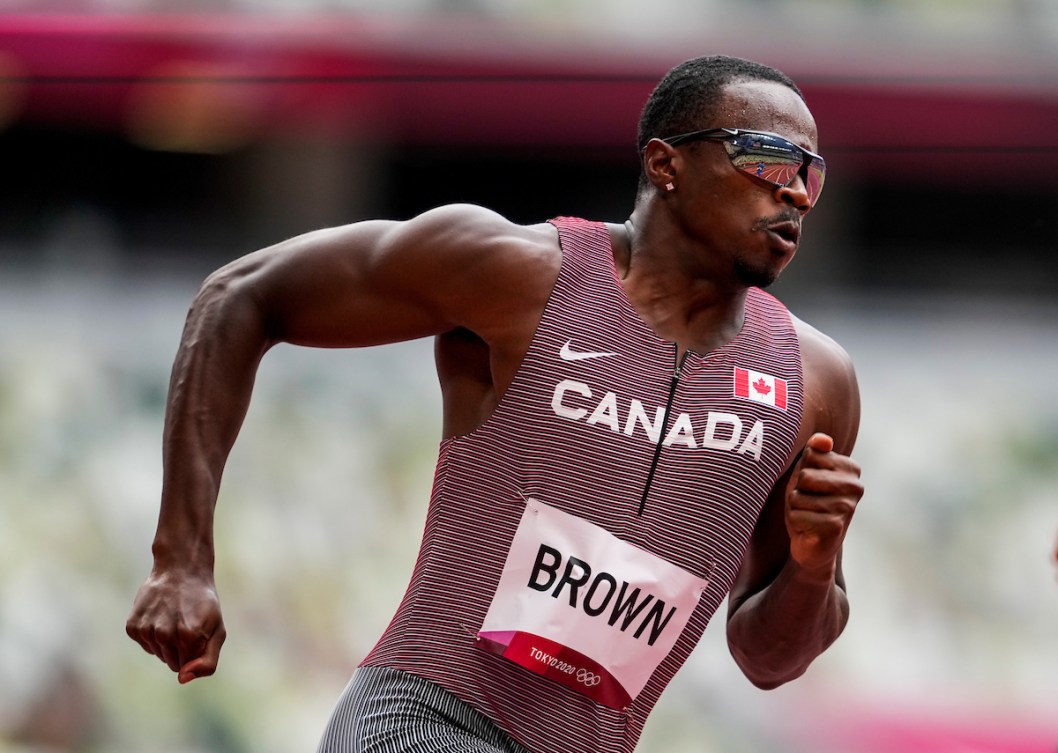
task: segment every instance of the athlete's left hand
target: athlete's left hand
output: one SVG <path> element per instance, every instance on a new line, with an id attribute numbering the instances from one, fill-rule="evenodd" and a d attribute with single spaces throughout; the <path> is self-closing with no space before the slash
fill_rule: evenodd
<path id="1" fill-rule="evenodd" d="M 816 433 L 811 436 L 791 476 L 785 495 L 785 518 L 790 541 L 790 557 L 803 569 L 832 577 L 836 571 L 838 554 L 857 505 L 865 490 L 860 480 L 860 465 L 849 457 L 835 452 L 833 439 L 828 434 Z"/>

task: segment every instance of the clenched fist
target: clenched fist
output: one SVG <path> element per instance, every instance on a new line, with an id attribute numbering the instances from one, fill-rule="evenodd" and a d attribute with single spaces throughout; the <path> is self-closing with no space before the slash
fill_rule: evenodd
<path id="1" fill-rule="evenodd" d="M 850 457 L 834 452 L 832 438 L 826 434 L 816 433 L 809 438 L 806 447 L 791 476 L 786 492 L 785 520 L 790 540 L 790 553 L 793 560 L 804 569 L 817 572 L 834 572 L 837 556 L 858 503 L 864 492 L 860 477 L 860 466 Z"/>
<path id="2" fill-rule="evenodd" d="M 212 675 L 216 670 L 220 651 L 226 635 L 215 586 L 211 577 L 189 576 L 154 571 L 139 589 L 126 625 L 127 634 L 146 651 L 156 656 L 178 675 L 179 682 L 183 684 L 200 677 Z"/>

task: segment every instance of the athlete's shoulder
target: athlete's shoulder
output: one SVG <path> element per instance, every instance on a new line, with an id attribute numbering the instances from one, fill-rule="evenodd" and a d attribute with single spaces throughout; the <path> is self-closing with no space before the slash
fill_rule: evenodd
<path id="1" fill-rule="evenodd" d="M 543 254 L 558 252 L 557 230 L 547 222 L 527 225 L 515 223 L 494 210 L 475 204 L 449 204 L 426 211 L 405 223 L 405 231 L 430 239 L 431 244 L 437 247 L 449 246 L 466 250 L 484 249 Z"/>
<path id="2" fill-rule="evenodd" d="M 547 223 L 521 225 L 492 210 L 473 204 L 451 204 L 432 209 L 397 225 L 394 243 L 409 254 L 408 272 L 427 276 L 431 305 L 448 312 L 453 322 L 474 333 L 495 348 L 517 349 L 531 335 L 560 271 L 562 259 L 557 228 Z"/>
<path id="3" fill-rule="evenodd" d="M 806 364 L 829 371 L 846 372 L 851 374 L 854 370 L 852 358 L 843 346 L 832 337 L 790 312 L 790 316 L 801 347 L 802 357 Z"/>

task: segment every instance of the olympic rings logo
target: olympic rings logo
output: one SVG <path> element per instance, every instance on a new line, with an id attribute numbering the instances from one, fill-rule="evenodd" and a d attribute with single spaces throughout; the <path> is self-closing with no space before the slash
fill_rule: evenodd
<path id="1" fill-rule="evenodd" d="M 601 677 L 597 674 L 582 668 L 577 671 L 576 677 L 578 681 L 588 687 L 593 687 L 597 685 L 601 682 Z"/>

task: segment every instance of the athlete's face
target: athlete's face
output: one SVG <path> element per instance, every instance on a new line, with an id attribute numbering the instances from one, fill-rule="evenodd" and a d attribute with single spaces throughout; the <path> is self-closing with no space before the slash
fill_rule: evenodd
<path id="1" fill-rule="evenodd" d="M 704 241 L 710 252 L 730 261 L 730 271 L 741 284 L 765 287 L 774 281 L 794 256 L 799 245 L 802 219 L 810 208 L 807 191 L 800 176 L 783 188 L 751 177 L 733 165 L 722 144 L 714 141 L 701 141 L 676 148 L 682 153 L 678 176 L 682 220 L 691 235 Z M 802 99 L 786 86 L 771 82 L 751 81 L 729 85 L 715 115 L 715 122 L 702 124 L 702 128 L 726 127 L 775 133 L 810 151 L 817 151 L 817 134 L 814 119 Z"/>

